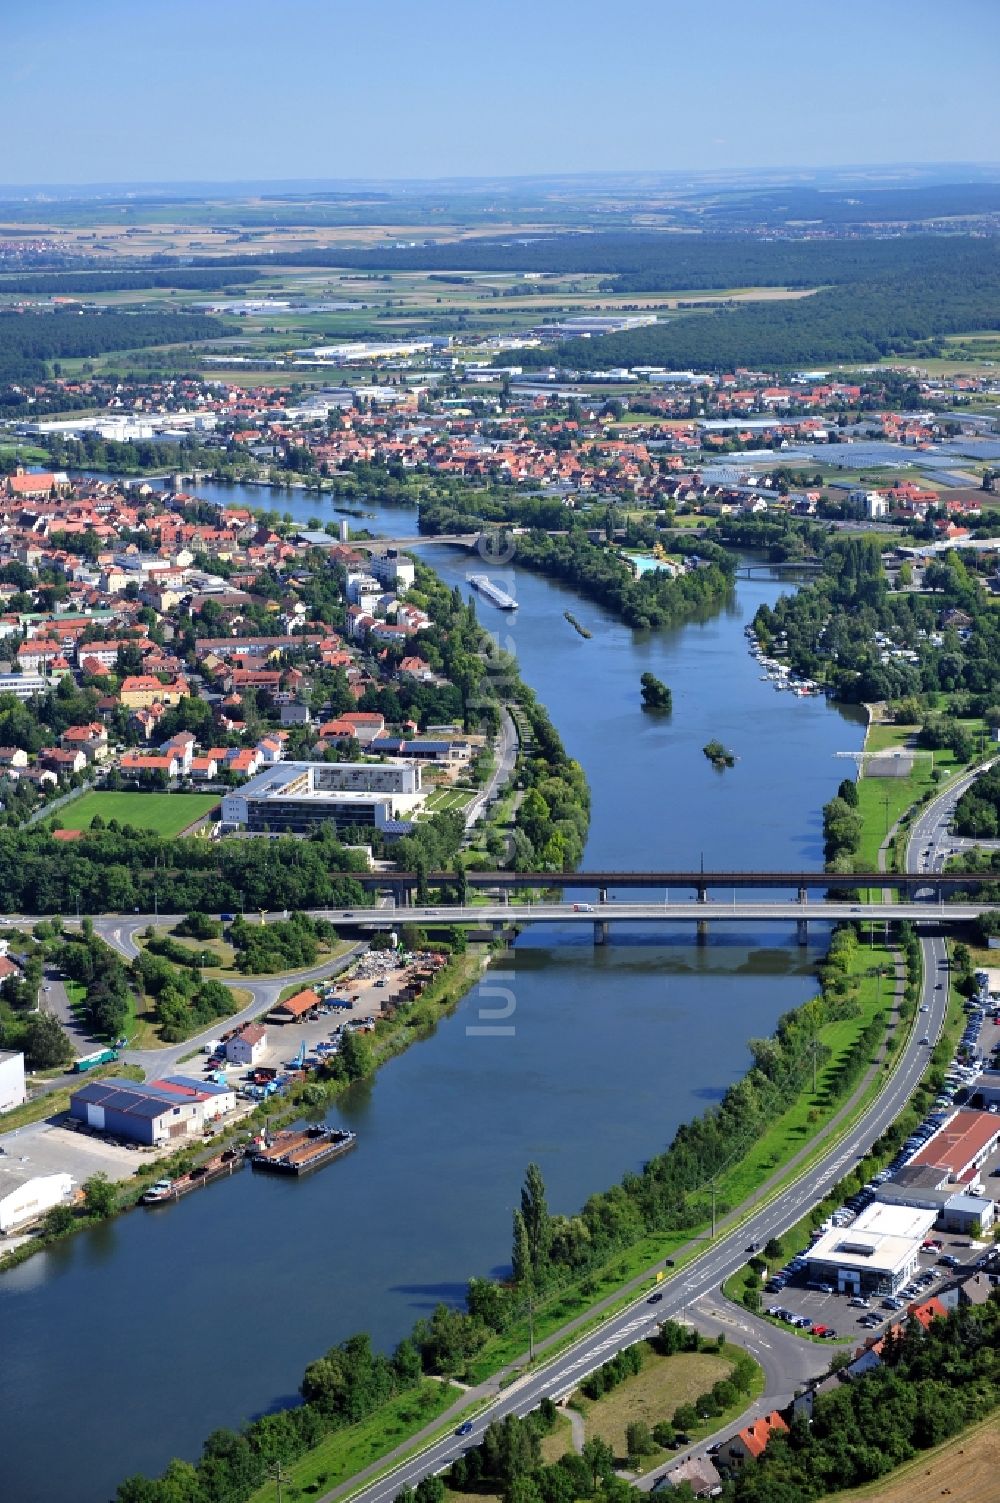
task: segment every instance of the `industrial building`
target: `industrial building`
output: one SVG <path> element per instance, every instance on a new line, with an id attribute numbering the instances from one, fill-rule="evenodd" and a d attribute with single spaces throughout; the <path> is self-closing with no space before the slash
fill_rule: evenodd
<path id="1" fill-rule="evenodd" d="M 809 1280 L 831 1284 L 837 1291 L 853 1294 L 891 1294 L 908 1282 L 917 1267 L 921 1245 L 937 1218 L 938 1210 L 873 1201 L 849 1228 L 832 1228 L 817 1240 L 806 1255 Z"/>
<path id="2" fill-rule="evenodd" d="M 90 1081 L 71 1095 L 70 1116 L 94 1129 L 149 1146 L 154 1146 L 200 1133 L 206 1125 L 235 1107 L 235 1093 L 227 1087 L 178 1075 L 150 1083 L 141 1084 L 117 1078 Z"/>
<path id="3" fill-rule="evenodd" d="M 72 1192 L 72 1178 L 67 1172 L 39 1175 L 36 1169 L 18 1162 L 4 1162 L 0 1167 L 0 1233 L 8 1234 L 33 1221 L 55 1206 L 68 1200 Z"/>
<path id="4" fill-rule="evenodd" d="M 965 1108 L 957 1112 L 932 1136 L 911 1161 L 911 1165 L 941 1170 L 953 1183 L 968 1184 L 974 1179 L 985 1160 L 1000 1141 L 1000 1115 Z"/>
<path id="5" fill-rule="evenodd" d="M 0 1114 L 24 1103 L 26 1099 L 26 1093 L 24 1063 L 24 1053 L 17 1051 L 0 1050 Z"/>
<path id="6" fill-rule="evenodd" d="M 337 829 L 367 826 L 389 831 L 399 821 L 406 821 L 424 804 L 420 767 L 408 762 L 393 761 L 377 763 L 323 763 L 285 762 L 262 770 L 255 778 L 222 798 L 221 813 L 223 824 L 246 827 L 249 832 L 306 833 L 323 824 L 332 824 Z"/>

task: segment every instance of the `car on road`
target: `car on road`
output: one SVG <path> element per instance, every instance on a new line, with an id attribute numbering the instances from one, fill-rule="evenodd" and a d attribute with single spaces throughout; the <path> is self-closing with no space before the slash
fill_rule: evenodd
<path id="1" fill-rule="evenodd" d="M 745 1249 L 748 1254 L 754 1254 L 759 1250 L 760 1244 L 753 1240 Z"/>
<path id="2" fill-rule="evenodd" d="M 473 1429 L 473 1421 L 465 1421 L 457 1427 L 455 1432 L 456 1436 L 465 1436 L 471 1434 Z"/>
<path id="3" fill-rule="evenodd" d="M 587 903 L 574 903 L 573 908 L 574 912 L 594 912 L 594 905 Z"/>
<path id="4" fill-rule="evenodd" d="M 647 1298 L 647 1304 L 654 1304 L 662 1301 L 663 1295 L 661 1291 L 657 1291 Z"/>
<path id="5" fill-rule="evenodd" d="M 931 1042 L 930 1038 L 925 1034 L 920 1041 L 921 1046 L 929 1046 Z"/>

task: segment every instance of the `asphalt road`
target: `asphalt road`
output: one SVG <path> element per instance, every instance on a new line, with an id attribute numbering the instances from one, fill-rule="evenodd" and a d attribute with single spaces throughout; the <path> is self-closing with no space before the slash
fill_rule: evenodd
<path id="1" fill-rule="evenodd" d="M 466 816 L 466 828 L 471 829 L 482 816 L 488 804 L 497 797 L 512 775 L 517 758 L 518 742 L 516 728 L 508 710 L 504 706 L 501 711 L 500 730 L 498 741 L 496 766 L 487 784 L 471 805 Z"/>
<path id="2" fill-rule="evenodd" d="M 924 974 L 921 1000 L 923 1024 L 915 1027 L 898 1053 L 896 1069 L 885 1087 L 848 1134 L 817 1163 L 760 1210 L 751 1212 L 739 1227 L 707 1244 L 703 1254 L 677 1274 L 667 1273 L 652 1304 L 648 1290 L 596 1330 L 580 1338 L 559 1355 L 518 1377 L 478 1416 L 468 1437 L 445 1436 L 353 1496 L 357 1503 L 390 1503 L 403 1486 L 413 1486 L 421 1477 L 444 1470 L 463 1450 L 479 1443 L 489 1422 L 510 1413 L 524 1417 L 547 1395 L 557 1400 L 569 1394 L 588 1374 L 622 1348 L 652 1334 L 659 1320 L 679 1317 L 703 1300 L 717 1300 L 718 1287 L 746 1262 L 748 1247 L 785 1233 L 844 1176 L 904 1108 L 925 1067 L 929 1050 L 918 1041 L 923 1032 L 934 1042 L 944 1022 L 948 996 L 945 943 L 935 936 L 923 939 Z M 914 825 L 908 852 L 908 870 L 937 869 L 918 866 L 923 860 L 944 859 L 948 819 L 966 780 L 958 780 L 926 808 Z M 904 905 L 913 918 L 921 905 Z M 800 904 L 784 905 L 801 913 Z M 923 854 L 929 846 L 933 857 Z"/>

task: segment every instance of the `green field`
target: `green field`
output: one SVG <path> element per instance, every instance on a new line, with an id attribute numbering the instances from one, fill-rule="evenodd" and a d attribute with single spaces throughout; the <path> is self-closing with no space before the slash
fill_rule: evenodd
<path id="1" fill-rule="evenodd" d="M 107 824 L 111 819 L 167 837 L 176 836 L 219 803 L 217 794 L 90 792 L 66 807 L 59 816 L 63 828 L 70 830 L 87 830 L 97 815 Z"/>

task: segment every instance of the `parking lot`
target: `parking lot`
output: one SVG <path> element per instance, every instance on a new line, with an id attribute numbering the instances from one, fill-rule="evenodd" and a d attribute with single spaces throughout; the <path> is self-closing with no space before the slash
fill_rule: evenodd
<path id="1" fill-rule="evenodd" d="M 31 1168 L 39 1176 L 57 1173 L 69 1173 L 78 1186 L 95 1173 L 102 1172 L 111 1180 L 122 1180 L 134 1173 L 147 1150 L 131 1149 L 112 1143 L 101 1135 L 46 1121 L 27 1125 L 4 1135 L 4 1161 Z"/>
<path id="2" fill-rule="evenodd" d="M 405 953 L 391 950 L 379 951 L 369 950 L 350 971 L 329 982 L 318 981 L 310 985 L 322 999 L 320 1009 L 299 1023 L 266 1023 L 267 1041 L 256 1068 L 283 1070 L 294 1061 L 303 1045 L 307 1057 L 335 1042 L 336 1030 L 343 1026 L 362 1028 L 374 1024 L 398 1003 L 402 994 L 418 972 L 429 969 L 437 960 L 434 952 Z M 224 1066 L 228 1082 L 238 1089 L 247 1070 L 243 1065 Z M 214 1070 L 218 1065 L 206 1061 L 205 1068 Z M 193 1060 L 188 1068 L 197 1072 L 197 1063 Z"/>
<path id="3" fill-rule="evenodd" d="M 804 1275 L 796 1277 L 778 1292 L 763 1294 L 763 1312 L 793 1327 L 796 1320 L 809 1322 L 808 1326 L 799 1326 L 800 1330 L 834 1339 L 856 1339 L 859 1343 L 870 1334 L 879 1334 L 885 1326 L 896 1320 L 907 1305 L 929 1298 L 958 1277 L 981 1271 L 974 1266 L 977 1258 L 985 1254 L 988 1244 L 980 1244 L 970 1247 L 969 1240 L 935 1232 L 930 1235 L 943 1246 L 921 1252 L 918 1267 L 911 1281 L 894 1296 L 856 1296 L 807 1288 Z M 955 1257 L 960 1266 L 954 1269 L 937 1262 L 943 1256 Z M 774 1313 L 778 1310 L 786 1312 L 793 1320 Z"/>

